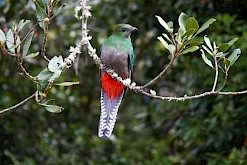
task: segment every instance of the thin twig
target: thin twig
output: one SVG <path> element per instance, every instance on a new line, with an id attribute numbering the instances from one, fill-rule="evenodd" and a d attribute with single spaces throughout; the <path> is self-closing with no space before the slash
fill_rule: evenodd
<path id="1" fill-rule="evenodd" d="M 215 70 L 215 77 L 213 86 L 212 91 L 215 91 L 217 84 L 219 71 L 218 70 L 218 63 L 216 55 L 217 53 L 217 49 L 215 43 L 216 42 L 213 43 L 214 47 L 214 51 L 212 52 L 214 52 L 213 56 L 214 54 L 214 58 Z"/>
<path id="2" fill-rule="evenodd" d="M 19 103 L 14 105 L 14 106 L 1 110 L 0 113 L 1 114 L 8 111 L 12 110 L 24 104 L 35 96 L 35 93 L 33 94 Z"/>
<path id="3" fill-rule="evenodd" d="M 20 57 L 18 53 L 18 47 L 15 47 L 14 49 L 16 56 L 15 56 L 17 64 L 21 70 L 24 75 L 29 79 L 35 82 L 37 81 L 37 78 L 34 77 L 29 74 L 26 70 L 22 64 Z M 14 32 L 14 45 L 16 45 L 17 39 L 17 34 L 15 30 Z"/>
<path id="4" fill-rule="evenodd" d="M 219 89 L 219 90 L 216 91 L 221 91 L 224 87 L 226 84 L 228 77 L 228 70 L 226 70 L 223 84 L 222 85 Z"/>
<path id="5" fill-rule="evenodd" d="M 48 27 L 49 21 L 45 21 L 45 22 L 44 37 L 42 46 L 41 51 L 41 57 L 42 55 L 44 59 L 49 62 L 50 60 L 49 59 L 45 54 L 46 48 L 47 38 L 49 27 L 48 29 L 49 25 Z"/>
<path id="6" fill-rule="evenodd" d="M 160 75 L 158 75 L 153 79 L 151 80 L 146 84 L 141 87 L 141 89 L 147 88 L 149 86 L 157 82 L 166 72 L 172 65 L 174 62 L 176 58 L 176 56 L 173 56 L 169 63 L 168 64 L 159 74 Z"/>
<path id="7" fill-rule="evenodd" d="M 147 96 L 158 99 L 170 101 L 183 101 L 187 100 L 196 99 L 211 95 L 232 95 L 247 94 L 247 90 L 235 92 L 226 92 L 212 91 L 206 92 L 199 94 L 190 96 L 184 95 L 185 96 L 175 97 L 163 96 L 153 95 L 149 93 L 144 91 L 144 90 L 137 89 L 137 92 L 141 93 Z"/>

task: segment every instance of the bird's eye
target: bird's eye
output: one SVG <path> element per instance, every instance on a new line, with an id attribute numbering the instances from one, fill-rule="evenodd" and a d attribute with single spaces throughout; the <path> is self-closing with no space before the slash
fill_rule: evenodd
<path id="1" fill-rule="evenodd" d="M 126 32 L 128 30 L 126 28 L 122 28 L 122 32 Z"/>

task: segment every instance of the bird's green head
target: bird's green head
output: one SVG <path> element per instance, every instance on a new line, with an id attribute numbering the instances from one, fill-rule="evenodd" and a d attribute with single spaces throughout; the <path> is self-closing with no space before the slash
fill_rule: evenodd
<path id="1" fill-rule="evenodd" d="M 113 34 L 113 35 L 122 37 L 126 38 L 130 38 L 130 36 L 133 31 L 137 31 L 138 30 L 137 28 L 132 26 L 133 25 L 125 24 L 119 24 L 115 26 L 114 25 Z"/>

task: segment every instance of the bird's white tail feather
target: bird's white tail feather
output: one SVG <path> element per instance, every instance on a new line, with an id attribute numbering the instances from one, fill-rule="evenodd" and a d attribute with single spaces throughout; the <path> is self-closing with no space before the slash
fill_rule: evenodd
<path id="1" fill-rule="evenodd" d="M 99 125 L 98 132 L 98 136 L 102 138 L 109 138 L 111 135 L 114 128 L 114 126 L 116 122 L 118 110 L 122 99 L 124 94 L 124 90 L 121 94 L 118 99 L 114 99 L 112 100 L 108 99 L 104 91 L 102 89 L 101 91 L 101 111 Z"/>

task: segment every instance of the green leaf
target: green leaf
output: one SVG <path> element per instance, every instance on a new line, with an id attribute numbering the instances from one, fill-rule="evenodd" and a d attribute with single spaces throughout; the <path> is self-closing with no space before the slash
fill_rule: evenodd
<path id="1" fill-rule="evenodd" d="M 0 44 L 4 44 L 6 40 L 6 37 L 3 31 L 0 29 L 0 41 L 1 43 Z"/>
<path id="2" fill-rule="evenodd" d="M 218 49 L 218 51 L 223 52 L 227 51 L 229 49 L 230 45 L 229 43 L 224 43 L 220 45 Z"/>
<path id="3" fill-rule="evenodd" d="M 45 10 L 46 8 L 46 2 L 45 2 L 42 0 L 33 0 L 33 2 L 38 4 L 41 8 Z M 49 0 L 49 1 L 50 1 L 51 0 Z"/>
<path id="4" fill-rule="evenodd" d="M 186 54 L 190 52 L 193 52 L 199 49 L 199 47 L 197 46 L 192 46 L 184 50 L 179 54 L 183 55 L 181 54 Z"/>
<path id="5" fill-rule="evenodd" d="M 202 50 L 204 49 L 200 49 L 202 53 L 201 55 L 203 60 L 206 64 L 212 68 L 214 68 L 211 61 L 207 58 L 204 51 Z"/>
<path id="6" fill-rule="evenodd" d="M 228 59 L 230 62 L 230 66 L 232 66 L 236 61 L 239 57 L 241 53 L 241 50 L 239 49 L 235 49 L 232 53 L 228 58 Z"/>
<path id="7" fill-rule="evenodd" d="M 28 55 L 23 57 L 24 58 L 33 58 L 39 55 L 39 52 L 35 52 L 37 53 L 32 53 Z"/>
<path id="8" fill-rule="evenodd" d="M 187 15 L 182 12 L 179 16 L 178 20 L 179 26 L 181 29 L 182 30 L 181 34 L 182 32 L 181 36 L 185 34 L 186 30 L 185 25 L 186 27 L 186 23 L 188 19 Z"/>
<path id="9" fill-rule="evenodd" d="M 6 37 L 7 35 L 6 39 L 6 43 L 8 48 L 11 53 L 19 53 L 20 49 L 20 44 L 19 46 L 20 42 L 20 38 L 18 35 L 16 38 L 16 43 L 15 45 L 14 37 L 14 33 L 11 28 L 10 30 L 9 28 L 9 32 L 8 30 Z M 17 52 L 14 51 L 17 50 Z"/>
<path id="10" fill-rule="evenodd" d="M 187 21 L 186 24 L 186 28 L 185 26 L 186 30 L 187 31 L 191 29 L 195 29 L 196 32 L 199 27 L 199 25 L 197 21 L 194 17 L 190 17 Z"/>
<path id="11" fill-rule="evenodd" d="M 30 21 L 31 20 L 21 19 L 18 25 L 18 32 L 20 32 L 26 24 L 30 23 Z"/>
<path id="12" fill-rule="evenodd" d="M 225 57 L 228 53 L 218 52 L 216 55 L 216 57 L 220 57 L 221 58 Z"/>
<path id="13" fill-rule="evenodd" d="M 203 42 L 198 41 L 194 41 L 189 44 L 192 46 L 197 46 L 202 44 Z"/>
<path id="14" fill-rule="evenodd" d="M 63 86 L 69 86 L 76 85 L 80 84 L 78 80 L 77 82 L 68 82 L 58 83 L 54 85 Z"/>
<path id="15" fill-rule="evenodd" d="M 192 43 L 194 38 L 192 38 L 183 43 L 181 47 L 185 47 L 191 43 L 191 41 Z"/>
<path id="16" fill-rule="evenodd" d="M 204 31 L 214 22 L 217 20 L 213 18 L 211 18 L 200 27 L 195 35 L 195 36 Z"/>
<path id="17" fill-rule="evenodd" d="M 166 47 L 164 48 L 168 49 L 168 51 L 172 54 L 173 54 L 173 50 L 171 46 L 169 45 L 168 44 L 162 37 L 157 37 L 157 39 L 161 41 L 161 43 Z"/>
<path id="18" fill-rule="evenodd" d="M 68 4 L 64 4 L 58 8 L 56 12 L 52 17 L 53 17 L 61 13 L 67 5 Z"/>
<path id="19" fill-rule="evenodd" d="M 47 111 L 53 113 L 58 113 L 63 112 L 61 111 L 65 109 L 64 108 L 60 106 L 55 105 L 55 100 L 49 100 L 44 103 L 39 105 L 41 105 L 44 106 Z"/>
<path id="20" fill-rule="evenodd" d="M 172 29 L 168 26 L 168 25 L 161 17 L 156 15 L 155 17 L 157 18 L 159 22 L 168 32 L 172 32 L 174 30 Z"/>
<path id="21" fill-rule="evenodd" d="M 169 38 L 167 34 L 163 33 L 162 35 L 171 43 L 172 43 L 171 39 Z"/>
<path id="22" fill-rule="evenodd" d="M 239 38 L 235 38 L 233 39 L 228 42 L 229 46 L 233 45 L 238 39 Z"/>
<path id="23" fill-rule="evenodd" d="M 196 32 L 196 29 L 192 28 L 194 29 L 191 29 L 187 30 L 183 36 L 182 37 L 188 36 L 186 37 L 188 37 L 192 35 Z"/>
<path id="24" fill-rule="evenodd" d="M 213 49 L 210 41 L 208 37 L 205 35 L 204 38 L 204 40 L 206 44 L 211 51 L 213 51 Z"/>
<path id="25" fill-rule="evenodd" d="M 50 0 L 42 0 L 42 2 L 46 5 L 48 5 L 50 2 Z"/>
<path id="26" fill-rule="evenodd" d="M 206 46 L 202 45 L 203 49 L 207 51 L 211 56 L 213 56 L 213 52 L 209 50 Z"/>
<path id="27" fill-rule="evenodd" d="M 173 22 L 171 21 L 170 20 L 167 24 L 170 29 L 173 29 Z"/>
<path id="28" fill-rule="evenodd" d="M 33 0 L 34 3 L 36 7 L 36 14 L 37 18 L 40 22 L 39 21 L 39 26 L 44 29 L 45 28 L 45 24 L 44 19 L 48 17 L 46 11 L 45 6 L 41 0 Z"/>
<path id="29" fill-rule="evenodd" d="M 31 44 L 32 39 L 34 32 L 33 30 L 29 35 L 28 35 L 23 47 L 22 57 L 24 58 L 27 54 Z"/>
<path id="30" fill-rule="evenodd" d="M 47 111 L 48 111 L 52 113 L 58 113 L 62 112 L 63 109 L 64 111 L 64 108 L 60 106 L 54 105 L 43 105 Z"/>
<path id="31" fill-rule="evenodd" d="M 224 62 L 227 68 L 230 67 L 231 62 L 226 58 L 224 58 Z"/>
<path id="32" fill-rule="evenodd" d="M 39 82 L 39 83 L 42 87 L 46 87 L 48 83 L 49 79 L 50 80 L 54 73 L 53 73 L 46 68 L 47 69 L 42 70 L 37 76 L 37 78 Z"/>
<path id="33" fill-rule="evenodd" d="M 52 99 L 50 100 L 49 100 L 41 104 L 43 106 L 44 106 L 46 110 L 52 113 L 59 113 L 65 108 L 55 105 L 55 101 L 56 100 Z"/>

